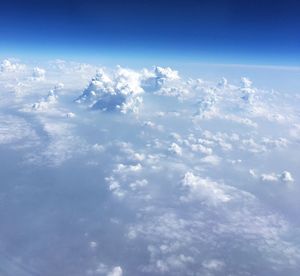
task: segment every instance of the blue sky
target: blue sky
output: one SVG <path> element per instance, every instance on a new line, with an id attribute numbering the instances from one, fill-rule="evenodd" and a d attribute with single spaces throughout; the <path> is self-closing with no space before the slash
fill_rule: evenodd
<path id="1" fill-rule="evenodd" d="M 95 59 L 108 59 L 169 60 L 223 63 L 276 64 L 299 65 L 300 55 L 300 21 L 299 17 L 300 9 L 300 3 L 295 0 L 280 1 L 276 0 L 249 1 L 245 0 L 223 0 L 203 1 L 189 0 L 183 1 L 151 0 L 109 0 L 100 1 L 90 0 L 83 1 L 78 0 L 68 1 L 47 0 L 43 1 L 32 0 L 22 1 L 11 0 L 0 2 L 0 33 L 1 37 L 0 52 L 1 56 L 14 55 L 22 57 L 49 57 Z"/>

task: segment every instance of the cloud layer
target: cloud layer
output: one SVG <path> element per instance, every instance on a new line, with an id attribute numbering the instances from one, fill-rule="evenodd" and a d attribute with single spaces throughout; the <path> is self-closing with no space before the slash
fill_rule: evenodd
<path id="1" fill-rule="evenodd" d="M 107 275 L 111 276 L 132 275 L 299 275 L 300 247 L 298 240 L 300 221 L 298 217 L 300 191 L 298 166 L 300 150 L 299 139 L 299 96 L 257 87 L 255 81 L 243 76 L 232 82 L 224 78 L 214 81 L 188 77 L 169 67 L 156 67 L 137 70 L 122 67 L 108 68 L 59 60 L 41 64 L 25 64 L 13 59 L 2 60 L 0 74 L 0 150 L 2 183 L 0 193 L 1 205 L 0 255 L 4 261 L 4 272 L 22 275 Z"/>

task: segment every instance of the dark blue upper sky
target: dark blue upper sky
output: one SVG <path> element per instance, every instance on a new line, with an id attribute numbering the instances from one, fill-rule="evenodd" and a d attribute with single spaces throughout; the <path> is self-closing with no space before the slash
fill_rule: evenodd
<path id="1" fill-rule="evenodd" d="M 157 56 L 172 58 L 181 58 L 199 61 L 242 63 L 273 63 L 300 64 L 300 1 L 296 0 L 194 0 L 82 0 L 22 0 L 0 0 L 0 45 L 1 55 L 18 53 L 23 54 L 74 56 L 79 55 L 84 56 L 105 54 L 119 56 L 126 55 L 138 58 Z"/>

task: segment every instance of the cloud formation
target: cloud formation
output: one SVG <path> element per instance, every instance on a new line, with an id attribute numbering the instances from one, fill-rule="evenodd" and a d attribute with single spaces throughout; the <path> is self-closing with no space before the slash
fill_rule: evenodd
<path id="1" fill-rule="evenodd" d="M 300 268 L 300 248 L 298 243 L 299 177 L 297 166 L 300 152 L 299 141 L 299 97 L 258 87 L 256 79 L 229 77 L 210 80 L 188 77 L 169 67 L 156 67 L 137 70 L 122 67 L 104 68 L 89 64 L 57 60 L 42 64 L 27 64 L 23 67 L 17 60 L 2 61 L 0 77 L 0 151 L 2 183 L 0 191 L 1 204 L 6 207 L 0 213 L 1 222 L 0 253 L 7 248 L 13 249 L 7 253 L 5 269 L 11 274 L 10 261 L 20 260 L 20 271 L 28 263 L 40 274 L 63 276 L 102 275 L 106 276 L 137 275 L 296 275 Z"/>

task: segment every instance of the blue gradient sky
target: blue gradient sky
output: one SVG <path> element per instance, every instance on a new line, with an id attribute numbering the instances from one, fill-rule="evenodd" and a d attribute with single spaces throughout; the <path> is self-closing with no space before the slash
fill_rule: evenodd
<path id="1" fill-rule="evenodd" d="M 0 56 L 37 57 L 52 57 L 86 59 L 106 59 L 168 60 L 223 63 L 274 64 L 300 65 L 300 2 L 296 0 L 218 0 L 184 0 L 175 0 L 171 1 L 163 0 L 97 0 L 75 0 L 71 1 L 43 0 L 25 0 L 21 1 L 11 0 L 1 0 L 0 5 Z"/>

